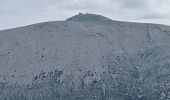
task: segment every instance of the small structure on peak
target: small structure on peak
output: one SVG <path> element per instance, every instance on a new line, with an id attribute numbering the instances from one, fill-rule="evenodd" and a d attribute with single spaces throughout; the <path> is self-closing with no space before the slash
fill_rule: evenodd
<path id="1" fill-rule="evenodd" d="M 79 15 L 82 16 L 84 14 L 80 12 L 79 11 Z"/>

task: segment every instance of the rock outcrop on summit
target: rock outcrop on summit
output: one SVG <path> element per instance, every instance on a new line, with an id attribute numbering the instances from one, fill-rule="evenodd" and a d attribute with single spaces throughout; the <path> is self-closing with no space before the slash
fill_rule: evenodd
<path id="1" fill-rule="evenodd" d="M 108 20 L 106 21 L 112 21 L 112 20 L 106 17 L 99 15 L 94 14 L 90 14 L 86 13 L 87 14 L 80 13 L 79 14 L 67 19 L 66 21 L 99 21 L 106 20 L 104 21 Z"/>
<path id="2" fill-rule="evenodd" d="M 66 21 L 57 21 L 41 23 L 17 28 L 0 31 L 0 100 L 170 100 L 170 26 L 154 24 L 135 23 L 127 22 L 115 21 L 101 15 L 89 14 L 81 14 L 80 14 L 67 19 Z"/>

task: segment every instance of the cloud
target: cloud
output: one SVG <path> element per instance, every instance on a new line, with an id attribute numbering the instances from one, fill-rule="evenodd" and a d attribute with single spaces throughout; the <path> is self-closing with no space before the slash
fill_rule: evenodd
<path id="1" fill-rule="evenodd" d="M 166 20 L 170 18 L 170 0 L 0 0 L 0 29 L 10 28 L 12 27 L 16 27 L 33 23 L 55 20 L 64 20 L 69 17 L 80 12 L 84 12 L 100 14 L 111 18 L 115 20 L 136 21 L 150 20 L 150 23 L 152 19 L 154 23 L 157 23 L 156 19 L 162 20 Z M 170 24 L 170 21 L 162 21 L 161 22 L 165 22 L 162 24 Z M 158 21 L 159 24 L 160 22 L 160 21 Z"/>
<path id="2" fill-rule="evenodd" d="M 148 4 L 147 1 L 149 0 L 122 0 L 118 1 L 121 3 L 122 8 L 127 9 L 135 9 L 133 10 L 140 9 L 144 9 L 148 8 Z"/>

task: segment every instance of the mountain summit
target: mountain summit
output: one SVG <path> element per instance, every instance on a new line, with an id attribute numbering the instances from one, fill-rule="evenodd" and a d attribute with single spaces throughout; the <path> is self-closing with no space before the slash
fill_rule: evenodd
<path id="1" fill-rule="evenodd" d="M 144 24 L 114 21 L 101 15 L 91 14 L 80 14 L 63 21 L 57 21 L 41 23 L 18 28 L 0 31 L 0 100 L 170 100 L 170 26 L 151 24 Z"/>
<path id="2" fill-rule="evenodd" d="M 85 13 L 87 14 L 80 13 L 79 14 L 67 19 L 67 21 L 99 21 L 106 20 L 110 21 L 112 20 L 108 18 L 101 15 L 93 14 Z"/>

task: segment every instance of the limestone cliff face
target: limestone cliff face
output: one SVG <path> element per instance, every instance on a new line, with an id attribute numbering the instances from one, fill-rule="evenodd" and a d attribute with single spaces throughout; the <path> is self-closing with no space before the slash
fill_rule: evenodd
<path id="1" fill-rule="evenodd" d="M 115 21 L 99 15 L 91 14 L 80 14 L 75 16 L 74 16 L 65 21 L 58 21 L 41 23 L 18 28 L 0 31 L 0 100 L 169 100 L 170 98 L 170 31 L 170 27 L 162 25 L 133 23 Z"/>

